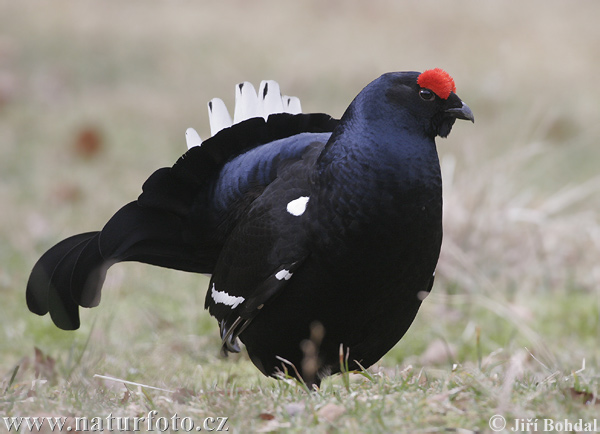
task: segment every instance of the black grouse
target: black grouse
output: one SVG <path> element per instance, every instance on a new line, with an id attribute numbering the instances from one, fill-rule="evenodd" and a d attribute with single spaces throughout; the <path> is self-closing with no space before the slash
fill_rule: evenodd
<path id="1" fill-rule="evenodd" d="M 325 114 L 293 114 L 300 110 L 297 98 L 282 97 L 275 82 L 263 82 L 257 97 L 250 83 L 239 84 L 233 125 L 221 99 L 209 102 L 211 128 L 218 133 L 203 142 L 192 128 L 186 133 L 190 149 L 171 167 L 159 169 L 145 182 L 140 197 L 119 210 L 99 232 L 87 232 L 67 238 L 48 250 L 37 262 L 28 281 L 26 296 L 29 309 L 40 316 L 49 312 L 56 326 L 69 330 L 80 327 L 78 307 L 97 307 L 108 268 L 117 262 L 134 261 L 191 272 L 212 274 L 204 305 L 219 322 L 223 353 L 240 350 L 238 339 L 243 342 L 253 363 L 267 376 L 285 370 L 310 384 L 319 384 L 323 377 L 340 371 L 340 350 L 348 357 L 348 369 L 372 366 L 402 338 L 432 287 L 442 239 L 442 185 L 435 136 L 447 137 L 456 119 L 475 120 L 470 108 L 457 97 L 453 79 L 441 68 L 426 71 L 386 73 L 363 88 L 338 121 Z"/>

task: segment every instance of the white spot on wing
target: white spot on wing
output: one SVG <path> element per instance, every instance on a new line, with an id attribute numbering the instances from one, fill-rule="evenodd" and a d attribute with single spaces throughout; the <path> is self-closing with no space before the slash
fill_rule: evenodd
<path id="1" fill-rule="evenodd" d="M 211 291 L 211 295 L 213 299 L 216 303 L 219 303 L 227 305 L 231 307 L 231 309 L 235 309 L 238 305 L 245 301 L 245 297 L 240 297 L 232 296 L 223 291 L 217 291 L 214 282 Z"/>
<path id="2" fill-rule="evenodd" d="M 302 196 L 294 200 L 293 200 L 287 204 L 287 212 L 295 216 L 300 216 L 305 212 L 307 204 L 310 198 L 306 196 Z"/>
<path id="3" fill-rule="evenodd" d="M 279 280 L 288 280 L 292 277 L 293 273 L 292 273 L 288 270 L 283 269 L 275 274 L 275 277 Z"/>

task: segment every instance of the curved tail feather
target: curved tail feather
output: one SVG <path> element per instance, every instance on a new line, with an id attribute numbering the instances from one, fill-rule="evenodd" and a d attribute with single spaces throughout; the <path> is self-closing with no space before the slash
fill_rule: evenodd
<path id="1" fill-rule="evenodd" d="M 59 281 L 59 277 L 66 277 L 62 271 L 78 257 L 81 250 L 100 232 L 88 232 L 69 237 L 48 250 L 38 261 L 35 265 L 28 280 L 26 292 L 26 299 L 29 310 L 39 315 L 44 315 L 50 311 L 54 322 L 62 329 L 75 329 L 79 327 L 79 320 L 77 312 L 77 307 L 70 295 L 70 284 L 66 285 Z M 73 308 L 76 313 L 73 315 Z"/>
<path id="2" fill-rule="evenodd" d="M 47 251 L 34 266 L 27 285 L 26 297 L 29 310 L 41 316 L 49 312 L 54 323 L 61 329 L 70 330 L 77 329 L 80 325 L 78 307 L 95 307 L 100 303 L 101 291 L 108 269 L 117 262 L 136 261 L 169 268 L 195 272 L 210 273 L 217 255 L 210 247 L 210 243 L 202 243 L 187 230 L 185 220 L 180 216 L 164 210 L 142 207 L 136 202 L 131 202 L 123 207 L 114 215 L 100 232 L 89 232 L 73 236 L 62 241 Z"/>

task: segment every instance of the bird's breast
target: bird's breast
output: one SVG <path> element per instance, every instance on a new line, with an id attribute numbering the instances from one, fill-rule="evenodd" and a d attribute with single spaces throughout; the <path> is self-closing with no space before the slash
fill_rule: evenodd
<path id="1" fill-rule="evenodd" d="M 411 264 L 422 262 L 430 263 L 434 268 L 441 247 L 442 229 L 442 207 L 441 190 L 402 192 L 384 190 L 368 191 L 347 188 L 337 194 L 317 196 L 309 205 L 309 235 L 312 252 L 319 255 L 326 262 L 336 269 L 346 269 L 348 274 L 362 273 L 366 270 L 382 270 L 384 275 L 390 270 L 397 270 Z"/>

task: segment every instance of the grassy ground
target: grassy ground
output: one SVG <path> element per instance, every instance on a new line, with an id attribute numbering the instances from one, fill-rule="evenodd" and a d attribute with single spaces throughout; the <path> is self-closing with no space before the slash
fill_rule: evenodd
<path id="1" fill-rule="evenodd" d="M 0 417 L 31 415 L 100 418 L 116 416 L 170 418 L 176 413 L 199 424 L 207 417 L 227 417 L 229 432 L 488 432 L 490 416 L 501 414 L 511 427 L 517 419 L 538 419 L 537 430 L 543 431 L 543 418 L 591 421 L 600 414 L 600 179 L 598 53 L 600 34 L 596 22 L 600 4 L 583 0 L 576 8 L 564 2 L 469 2 L 311 1 L 286 5 L 273 1 L 188 4 L 175 8 L 163 3 L 75 3 L 62 1 L 28 4 L 0 1 L 0 282 Z M 376 366 L 364 373 L 327 379 L 319 391 L 309 394 L 292 382 L 262 378 L 245 355 L 219 360 L 216 323 L 202 310 L 207 279 L 133 263 L 111 268 L 100 308 L 82 313 L 82 329 L 73 333 L 58 331 L 49 320 L 27 312 L 23 290 L 31 267 L 44 250 L 68 235 L 101 227 L 117 208 L 138 196 L 142 182 L 155 168 L 171 165 L 185 149 L 184 130 L 191 125 L 208 135 L 205 101 L 217 95 L 232 101 L 235 82 L 277 78 L 285 92 L 302 98 L 304 111 L 324 111 L 338 117 L 361 87 L 384 71 L 444 67 L 455 77 L 459 94 L 476 113 L 476 125 L 458 124 L 449 139 L 438 141 L 445 179 L 445 237 L 436 286 L 406 337 Z M 95 376 L 110 376 L 130 383 Z"/>

